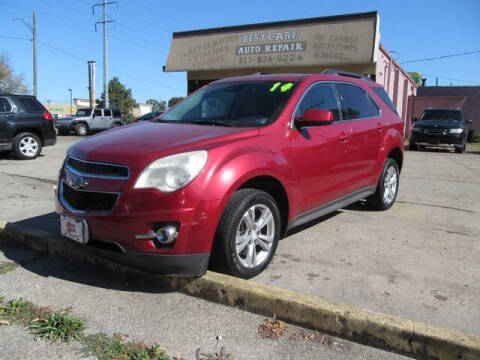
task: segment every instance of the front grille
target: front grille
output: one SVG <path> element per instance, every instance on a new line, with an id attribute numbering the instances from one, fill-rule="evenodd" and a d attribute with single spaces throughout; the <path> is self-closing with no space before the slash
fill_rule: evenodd
<path id="1" fill-rule="evenodd" d="M 118 198 L 118 193 L 93 192 L 91 191 L 76 190 L 64 182 L 62 182 L 62 192 L 63 198 L 67 205 L 74 210 L 78 211 L 93 212 L 108 212 L 112 210 Z"/>
<path id="2" fill-rule="evenodd" d="M 70 157 L 68 157 L 67 162 L 67 166 L 81 173 L 99 176 L 112 177 L 128 178 L 129 174 L 129 170 L 127 166 L 110 164 L 93 162 L 81 160 Z"/>
<path id="3" fill-rule="evenodd" d="M 428 135 L 438 136 L 445 135 L 448 131 L 448 129 L 438 128 L 427 128 L 426 131 Z"/>

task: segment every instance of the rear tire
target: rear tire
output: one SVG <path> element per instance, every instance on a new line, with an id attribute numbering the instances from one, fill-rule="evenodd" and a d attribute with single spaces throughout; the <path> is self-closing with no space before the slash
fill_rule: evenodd
<path id="1" fill-rule="evenodd" d="M 391 158 L 387 158 L 384 165 L 375 193 L 367 199 L 367 204 L 371 207 L 377 210 L 386 210 L 390 208 L 394 203 L 396 199 L 398 193 L 399 181 L 399 172 L 398 165 L 395 160 Z"/>
<path id="2" fill-rule="evenodd" d="M 217 231 L 217 239 L 221 244 L 227 265 L 233 275 L 239 277 L 247 279 L 259 274 L 267 267 L 274 255 L 279 241 L 281 228 L 281 220 L 279 208 L 274 199 L 266 192 L 254 189 L 242 189 L 235 192 L 227 205 L 219 223 Z"/>
<path id="3" fill-rule="evenodd" d="M 74 126 L 76 134 L 80 136 L 87 136 L 88 134 L 88 127 L 86 124 L 82 123 L 81 123 Z"/>
<path id="4" fill-rule="evenodd" d="M 13 142 L 13 151 L 16 157 L 23 160 L 33 159 L 40 155 L 42 148 L 42 143 L 40 139 L 36 134 L 29 132 L 25 132 L 19 134 L 14 137 Z"/>

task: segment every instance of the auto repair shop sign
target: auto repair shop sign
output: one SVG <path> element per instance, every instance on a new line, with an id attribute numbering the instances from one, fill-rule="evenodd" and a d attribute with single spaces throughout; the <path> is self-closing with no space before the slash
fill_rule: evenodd
<path id="1" fill-rule="evenodd" d="M 356 64 L 371 63 L 375 61 L 375 50 L 378 45 L 378 21 L 376 16 L 322 23 L 316 20 L 312 24 L 304 23 L 297 25 L 293 22 L 289 22 L 290 26 L 279 26 L 269 29 L 252 25 L 252 30 L 235 31 L 235 28 L 223 29 L 215 29 L 174 34 L 165 71 L 181 71 L 214 70 L 245 68 L 295 66 L 313 66 L 335 64 Z"/>

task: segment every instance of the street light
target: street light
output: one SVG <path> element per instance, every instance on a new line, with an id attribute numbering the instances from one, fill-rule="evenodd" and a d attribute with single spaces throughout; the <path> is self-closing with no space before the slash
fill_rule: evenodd
<path id="1" fill-rule="evenodd" d="M 73 115 L 72 108 L 72 89 L 68 89 L 68 90 L 70 93 L 70 113 L 71 117 Z"/>

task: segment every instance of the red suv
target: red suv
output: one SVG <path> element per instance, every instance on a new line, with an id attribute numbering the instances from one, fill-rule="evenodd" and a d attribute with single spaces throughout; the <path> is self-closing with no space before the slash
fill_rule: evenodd
<path id="1" fill-rule="evenodd" d="M 197 276 L 205 274 L 213 247 L 217 249 L 234 275 L 247 279 L 260 273 L 271 261 L 281 237 L 290 229 L 362 199 L 376 209 L 385 210 L 392 206 L 396 198 L 403 159 L 404 125 L 382 87 L 368 79 L 350 74 L 286 75 L 243 76 L 216 81 L 200 89 L 152 122 L 137 123 L 90 137 L 73 145 L 69 150 L 58 179 L 57 206 L 62 234 L 89 247 L 114 260 L 153 272 L 172 275 Z"/>

